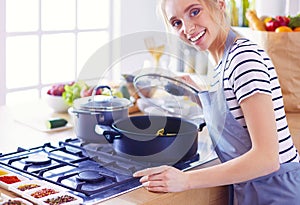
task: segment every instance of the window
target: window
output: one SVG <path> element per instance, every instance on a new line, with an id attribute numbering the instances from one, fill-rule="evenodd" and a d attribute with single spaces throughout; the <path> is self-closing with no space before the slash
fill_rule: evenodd
<path id="1" fill-rule="evenodd" d="M 117 19 L 118 12 L 117 5 L 119 1 L 114 0 L 0 0 L 0 90 L 0 105 L 6 104 L 9 105 L 20 103 L 20 99 L 25 100 L 39 99 L 48 87 L 53 83 L 74 81 L 78 76 L 83 66 L 87 60 L 98 48 L 111 40 L 114 26 L 113 16 Z"/>

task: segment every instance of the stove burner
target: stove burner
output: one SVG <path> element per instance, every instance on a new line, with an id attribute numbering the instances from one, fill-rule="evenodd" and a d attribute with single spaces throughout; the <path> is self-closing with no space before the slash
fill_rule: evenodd
<path id="1" fill-rule="evenodd" d="M 40 146 L 27 149 L 20 148 L 15 152 L 0 154 L 0 166 L 7 167 L 21 173 L 49 182 L 61 187 L 65 188 L 79 197 L 89 204 L 101 201 L 111 197 L 119 195 L 133 189 L 138 188 L 141 184 L 138 178 L 132 177 L 132 172 L 155 165 L 148 162 L 142 162 L 116 154 L 110 144 L 89 143 L 83 145 L 81 140 L 75 138 L 59 142 L 56 146 L 50 143 L 46 143 Z M 205 162 L 200 160 L 198 152 L 195 156 L 178 163 L 174 166 L 182 170 L 188 170 Z M 210 150 L 211 145 L 209 144 L 204 150 Z"/>
<path id="2" fill-rule="evenodd" d="M 106 178 L 98 172 L 97 171 L 89 170 L 85 170 L 87 171 L 83 171 L 79 173 L 78 174 L 77 178 L 78 180 L 87 182 L 94 183 L 102 181 Z"/>
<path id="3" fill-rule="evenodd" d="M 25 158 L 25 163 L 28 164 L 37 165 L 41 165 L 50 164 L 51 163 L 51 159 L 49 158 L 47 157 L 49 156 L 38 154 L 34 154 L 36 155 L 29 156 L 26 160 Z"/>

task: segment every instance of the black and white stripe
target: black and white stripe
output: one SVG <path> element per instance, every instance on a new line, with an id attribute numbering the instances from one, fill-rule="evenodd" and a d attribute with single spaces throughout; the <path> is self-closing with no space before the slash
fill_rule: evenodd
<path id="1" fill-rule="evenodd" d="M 240 102 L 256 93 L 264 93 L 272 96 L 276 121 L 278 135 L 279 149 L 279 154 L 280 162 L 283 163 L 292 161 L 299 162 L 299 155 L 293 143 L 288 126 L 285 113 L 282 95 L 276 71 L 271 60 L 264 50 L 260 49 L 257 45 L 245 38 L 239 38 L 234 44 L 230 52 L 226 63 L 226 67 L 224 73 L 224 90 L 226 99 L 230 110 L 237 121 L 245 128 L 247 127 L 240 105 Z M 217 86 L 220 81 L 221 66 L 222 62 L 215 68 L 214 81 L 211 86 Z"/>

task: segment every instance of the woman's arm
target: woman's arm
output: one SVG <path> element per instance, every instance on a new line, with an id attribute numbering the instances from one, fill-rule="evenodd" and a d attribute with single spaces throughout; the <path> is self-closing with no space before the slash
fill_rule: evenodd
<path id="1" fill-rule="evenodd" d="M 157 192 L 172 192 L 183 191 L 188 189 L 217 186 L 242 182 L 261 176 L 266 175 L 279 169 L 279 154 L 277 131 L 275 118 L 271 96 L 264 94 L 257 93 L 252 96 L 245 99 L 241 102 L 241 105 L 252 142 L 252 147 L 248 152 L 241 156 L 234 159 L 218 165 L 193 171 L 183 172 L 168 166 L 163 166 L 139 171 L 133 175 L 140 178 L 142 175 L 141 181 L 148 190 Z"/>

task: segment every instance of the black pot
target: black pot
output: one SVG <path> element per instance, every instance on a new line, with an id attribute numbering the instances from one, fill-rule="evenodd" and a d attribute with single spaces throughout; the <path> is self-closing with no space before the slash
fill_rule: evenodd
<path id="1" fill-rule="evenodd" d="M 198 145 L 198 128 L 195 124 L 181 118 L 168 116 L 131 116 L 133 117 L 124 118 L 114 122 L 111 127 L 103 126 L 98 126 L 98 131 L 96 133 L 103 134 L 107 141 L 113 145 L 115 151 L 134 157 L 141 161 L 145 161 L 174 164 L 179 161 L 188 160 L 197 153 Z M 163 128 L 165 132 L 162 136 L 156 133 Z"/>
<path id="2" fill-rule="evenodd" d="M 74 124 L 76 136 L 81 139 L 88 142 L 96 142 L 101 143 L 101 141 L 107 141 L 104 139 L 99 139 L 99 135 L 95 131 L 95 125 L 106 125 L 110 126 L 113 122 L 122 118 L 128 118 L 128 108 L 133 104 L 128 99 L 124 98 L 119 98 L 112 96 L 110 87 L 106 86 L 97 86 L 94 90 L 92 96 L 81 98 L 79 98 L 74 101 L 74 105 L 72 113 L 74 114 Z M 96 91 L 101 88 L 106 88 L 110 90 L 111 96 L 95 95 Z"/>

